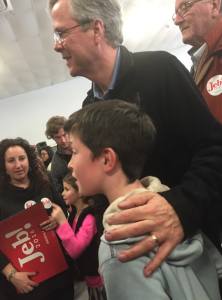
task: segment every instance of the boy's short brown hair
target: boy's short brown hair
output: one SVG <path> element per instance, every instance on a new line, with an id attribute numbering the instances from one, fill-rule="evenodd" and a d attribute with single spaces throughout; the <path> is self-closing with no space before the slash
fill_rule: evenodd
<path id="1" fill-rule="evenodd" d="M 77 134 L 81 140 L 92 152 L 95 158 L 99 156 L 104 148 L 109 147 L 113 149 L 117 154 L 122 166 L 123 171 L 126 175 L 130 183 L 140 178 L 145 161 L 153 146 L 156 133 L 155 127 L 147 114 L 136 105 L 119 100 L 107 100 L 93 103 L 86 106 L 80 110 L 72 114 L 64 126 L 64 130 L 70 133 Z"/>

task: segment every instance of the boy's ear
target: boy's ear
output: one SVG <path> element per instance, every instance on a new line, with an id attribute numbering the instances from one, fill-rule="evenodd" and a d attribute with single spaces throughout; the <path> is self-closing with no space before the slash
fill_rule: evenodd
<path id="1" fill-rule="evenodd" d="M 114 150 L 111 148 L 104 148 L 102 152 L 103 162 L 104 172 L 107 173 L 113 170 L 116 165 L 117 160 L 118 162 L 118 157 Z"/>

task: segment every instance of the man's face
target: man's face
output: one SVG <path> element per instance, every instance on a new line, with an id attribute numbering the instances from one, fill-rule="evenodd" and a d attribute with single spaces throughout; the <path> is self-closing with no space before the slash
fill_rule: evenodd
<path id="1" fill-rule="evenodd" d="M 65 150 L 69 148 L 70 143 L 69 141 L 69 137 L 67 133 L 65 132 L 64 131 L 62 127 L 57 133 L 58 134 L 53 134 L 53 139 L 54 139 L 58 146 L 61 150 Z"/>
<path id="2" fill-rule="evenodd" d="M 193 4 L 187 12 L 181 17 L 177 14 L 174 21 L 175 25 L 179 26 L 182 34 L 182 40 L 184 44 L 189 44 L 197 48 L 201 47 L 205 43 L 204 38 L 210 31 L 213 27 L 214 23 L 212 17 L 212 5 L 211 1 L 206 2 L 200 1 Z M 189 2 L 182 0 L 176 0 L 175 7 L 176 12 L 180 6 L 184 3 Z"/>
<path id="3" fill-rule="evenodd" d="M 89 148 L 82 142 L 76 134 L 70 134 L 70 141 L 73 152 L 72 157 L 67 167 L 72 170 L 72 176 L 77 179 L 76 183 L 79 189 L 79 193 L 84 196 L 88 196 L 97 194 L 102 192 L 102 188 L 104 176 L 103 169 L 103 159 L 99 157 L 100 158 L 93 158 L 93 154 Z"/>
<path id="4" fill-rule="evenodd" d="M 60 45 L 58 41 L 56 41 L 54 46 L 54 50 L 61 53 L 63 58 L 67 61 L 67 65 L 70 71 L 70 75 L 74 77 L 79 76 L 87 77 L 87 72 L 94 60 L 92 55 L 94 39 L 93 36 L 93 30 L 89 29 L 85 32 L 83 31 L 81 25 L 62 34 L 63 41 Z M 75 26 L 78 25 L 77 21 L 73 20 L 70 15 L 69 8 L 69 0 L 59 0 L 54 6 L 52 10 L 52 18 L 54 31 L 60 32 Z"/>

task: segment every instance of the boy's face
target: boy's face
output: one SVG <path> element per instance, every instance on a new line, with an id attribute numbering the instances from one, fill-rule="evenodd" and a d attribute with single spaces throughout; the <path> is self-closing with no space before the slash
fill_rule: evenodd
<path id="1" fill-rule="evenodd" d="M 79 139 L 78 135 L 74 134 L 70 134 L 70 141 L 73 152 L 72 157 L 67 167 L 72 170 L 72 176 L 77 179 L 76 183 L 79 188 L 79 193 L 83 195 L 83 196 L 87 196 L 94 195 L 98 193 L 102 193 L 102 184 L 104 176 L 103 175 L 103 161 L 104 161 L 102 157 L 96 158 L 93 159 L 93 154 L 89 148 Z"/>

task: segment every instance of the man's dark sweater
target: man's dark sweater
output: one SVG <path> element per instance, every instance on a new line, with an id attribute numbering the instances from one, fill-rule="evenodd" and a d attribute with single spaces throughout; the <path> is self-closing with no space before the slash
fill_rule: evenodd
<path id="1" fill-rule="evenodd" d="M 169 191 L 161 193 L 173 207 L 178 215 L 182 224 L 186 238 L 194 233 L 199 227 L 210 238 L 217 248 L 221 250 L 219 235 L 220 231 L 219 221 L 222 211 L 222 126 L 211 114 L 195 83 L 186 69 L 175 57 L 165 52 L 152 52 L 130 53 L 125 47 L 120 46 L 121 58 L 120 65 L 115 86 L 111 93 L 110 99 L 119 99 L 127 101 L 130 94 L 140 93 L 140 105 L 152 119 L 157 131 L 156 143 L 152 154 L 146 162 L 142 176 L 152 175 L 158 177 L 162 183 L 170 187 Z M 98 230 L 102 235 L 102 215 L 109 203 L 102 195 L 94 197 Z M 83 103 L 83 106 L 99 100 L 95 98 L 91 89 Z"/>

